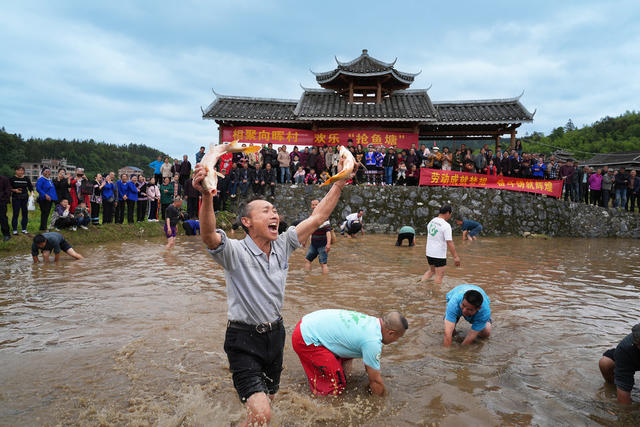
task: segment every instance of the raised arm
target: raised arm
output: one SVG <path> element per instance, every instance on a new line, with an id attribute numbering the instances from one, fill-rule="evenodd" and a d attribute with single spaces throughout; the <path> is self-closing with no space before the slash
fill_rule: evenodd
<path id="1" fill-rule="evenodd" d="M 212 192 L 204 190 L 201 184 L 202 180 L 207 176 L 207 169 L 200 163 L 198 163 L 195 168 L 192 183 L 193 187 L 202 193 L 202 201 L 199 215 L 200 225 L 200 233 L 202 241 L 204 242 L 209 249 L 216 249 L 220 244 L 222 240 L 221 235 L 216 232 L 216 222 L 215 213 L 213 207 L 213 196 Z"/>
<path id="2" fill-rule="evenodd" d="M 306 242 L 310 235 L 326 221 L 338 202 L 343 188 L 346 183 L 345 179 L 335 182 L 329 191 L 320 202 L 309 217 L 296 226 L 296 230 L 299 242 L 302 244 Z"/>

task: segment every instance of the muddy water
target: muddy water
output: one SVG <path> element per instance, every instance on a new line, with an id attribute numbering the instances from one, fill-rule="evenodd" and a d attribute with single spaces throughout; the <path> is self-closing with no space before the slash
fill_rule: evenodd
<path id="1" fill-rule="evenodd" d="M 361 361 L 356 365 L 345 395 L 338 399 L 310 397 L 301 365 L 287 340 L 281 390 L 274 404 L 275 425 L 514 425 L 640 424 L 640 404 L 625 409 L 614 403 L 615 390 L 604 386 L 596 366 L 601 353 L 619 341 L 640 318 L 640 246 L 633 240 L 527 240 L 515 238 L 484 239 L 468 245 L 456 240 L 463 264 L 461 268 L 450 268 L 442 286 L 416 284 L 424 269 L 424 237 L 415 248 L 394 248 L 394 236 L 368 235 L 363 239 L 342 240 L 331 249 L 329 277 L 320 276 L 318 264 L 310 275 L 303 271 L 303 250 L 295 251 L 291 259 L 284 313 L 288 334 L 302 315 L 316 309 L 336 307 L 353 309 L 375 315 L 397 308 L 408 316 L 410 328 L 404 338 L 382 350 L 383 377 L 391 393 L 382 398 L 370 397 L 364 390 L 367 381 Z M 78 248 L 88 258 L 77 262 L 64 257 L 60 265 L 31 265 L 28 255 L 0 260 L 0 424 L 228 425 L 240 421 L 245 413 L 234 392 L 222 346 L 226 319 L 226 306 L 223 272 L 208 256 L 197 239 L 181 236 L 171 254 L 163 251 L 162 240 Z M 467 348 L 441 346 L 445 292 L 457 284 L 470 282 L 482 286 L 492 299 L 494 336 Z M 635 389 L 632 398 L 640 402 L 640 393 Z M 465 323 L 459 330 L 466 332 L 470 326 Z"/>

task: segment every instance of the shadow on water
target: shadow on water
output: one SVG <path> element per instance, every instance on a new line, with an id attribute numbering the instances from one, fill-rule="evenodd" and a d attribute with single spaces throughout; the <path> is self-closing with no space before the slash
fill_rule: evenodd
<path id="1" fill-rule="evenodd" d="M 396 308 L 407 315 L 411 327 L 403 339 L 383 349 L 382 367 L 389 394 L 381 399 L 366 394 L 367 379 L 362 362 L 357 362 L 344 395 L 339 398 L 312 398 L 300 364 L 287 339 L 281 389 L 274 405 L 274 425 L 398 425 L 601 424 L 640 424 L 640 405 L 622 408 L 615 403 L 615 390 L 604 385 L 596 366 L 601 353 L 624 337 L 638 320 L 637 296 L 640 289 L 640 247 L 630 240 L 607 240 L 489 238 L 471 243 L 455 240 L 463 262 L 460 268 L 449 267 L 443 286 L 417 283 L 426 266 L 423 237 L 414 248 L 393 246 L 395 236 L 369 235 L 352 240 L 340 239 L 330 252 L 330 275 L 322 276 L 318 264 L 310 274 L 304 271 L 304 249 L 295 252 L 290 261 L 284 316 L 289 337 L 300 316 L 321 308 L 352 308 L 375 316 Z M 235 424 L 243 419 L 243 409 L 235 394 L 222 345 L 226 323 L 226 299 L 223 270 L 214 264 L 197 238 L 179 237 L 175 250 L 165 251 L 160 241 L 117 243 L 82 249 L 87 259 L 75 262 L 64 258 L 60 265 L 31 265 L 29 256 L 0 259 L 0 417 L 6 424 L 127 424 L 190 425 Z M 456 344 L 448 349 L 441 346 L 445 292 L 464 282 L 482 286 L 491 298 L 494 323 L 493 337 L 466 348 L 458 346 L 470 325 L 461 322 Z M 640 393 L 634 391 L 633 399 L 640 402 Z"/>

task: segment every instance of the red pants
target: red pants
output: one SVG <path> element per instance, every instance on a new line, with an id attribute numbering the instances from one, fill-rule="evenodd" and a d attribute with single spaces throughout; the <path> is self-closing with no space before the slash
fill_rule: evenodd
<path id="1" fill-rule="evenodd" d="M 342 361 L 350 360 L 338 357 L 326 348 L 322 346 L 311 345 L 307 345 L 302 338 L 299 321 L 292 335 L 292 345 L 299 358 L 307 376 L 311 390 L 314 395 L 337 395 L 341 394 L 345 387 L 346 383 L 342 365 Z"/>

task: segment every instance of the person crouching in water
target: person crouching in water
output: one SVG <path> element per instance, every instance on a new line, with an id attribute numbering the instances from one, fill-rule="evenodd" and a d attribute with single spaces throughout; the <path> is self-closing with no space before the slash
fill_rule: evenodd
<path id="1" fill-rule="evenodd" d="M 177 196 L 173 199 L 173 203 L 168 206 L 166 210 L 166 218 L 164 228 L 165 233 L 168 239 L 166 249 L 171 249 L 175 244 L 175 239 L 177 231 L 177 227 L 178 221 L 182 218 L 182 214 L 180 210 L 183 202 L 181 196 Z"/>
<path id="2" fill-rule="evenodd" d="M 380 362 L 382 345 L 391 344 L 404 335 L 409 326 L 406 318 L 398 312 L 390 312 L 380 319 L 353 311 L 333 309 L 315 311 L 304 316 L 297 325 L 292 335 L 292 345 L 299 358 L 307 376 L 311 390 L 314 395 L 340 395 L 346 386 L 346 376 L 350 374 L 353 358 L 362 358 L 369 380 L 369 393 L 383 396 L 385 389 L 381 374 Z"/>

